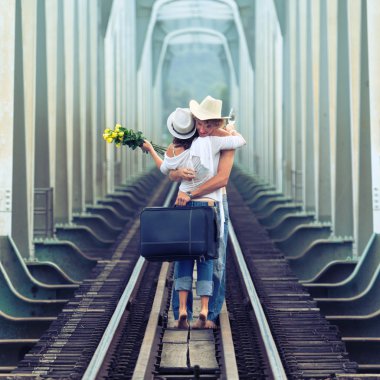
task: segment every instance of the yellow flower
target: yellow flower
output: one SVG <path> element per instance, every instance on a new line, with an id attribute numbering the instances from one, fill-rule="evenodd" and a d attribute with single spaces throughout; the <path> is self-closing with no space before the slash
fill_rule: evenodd
<path id="1" fill-rule="evenodd" d="M 121 138 L 124 134 L 124 132 L 119 132 L 118 134 Z"/>
<path id="2" fill-rule="evenodd" d="M 120 124 L 116 124 L 115 129 L 120 129 L 121 127 L 121 125 Z"/>
<path id="3" fill-rule="evenodd" d="M 117 137 L 117 133 L 115 132 L 114 131 L 111 135 L 112 138 L 116 138 Z"/>
<path id="4" fill-rule="evenodd" d="M 108 143 L 112 143 L 113 142 L 113 138 L 112 137 L 108 137 L 107 140 Z"/>
<path id="5" fill-rule="evenodd" d="M 120 143 L 116 143 L 118 144 L 115 144 L 117 148 L 119 148 L 121 144 Z"/>
<path id="6" fill-rule="evenodd" d="M 103 136 L 104 140 L 108 140 L 106 139 L 110 136 L 109 135 L 108 133 L 104 133 Z"/>
<path id="7" fill-rule="evenodd" d="M 107 134 L 110 132 L 110 129 L 108 128 L 104 130 L 104 133 Z"/>

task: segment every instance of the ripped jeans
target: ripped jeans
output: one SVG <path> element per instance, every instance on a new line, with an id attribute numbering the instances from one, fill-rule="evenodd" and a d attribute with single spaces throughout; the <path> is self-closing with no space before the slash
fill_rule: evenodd
<path id="1" fill-rule="evenodd" d="M 228 224 L 229 218 L 227 198 L 226 193 L 223 196 L 223 204 L 225 219 L 223 240 L 219 242 L 219 258 L 216 260 L 212 260 L 213 264 L 213 294 L 210 298 L 209 303 L 209 313 L 207 318 L 215 322 L 219 315 L 225 298 L 225 276 L 226 254 L 226 250 L 228 234 Z M 172 296 L 172 307 L 175 320 L 178 320 L 179 316 L 179 300 L 178 291 L 173 289 Z M 193 299 L 192 292 L 190 292 L 187 298 L 187 307 L 188 319 L 192 321 L 193 311 Z M 176 280 L 178 276 L 178 262 L 175 262 L 174 269 L 174 280 Z"/>
<path id="2" fill-rule="evenodd" d="M 198 296 L 212 296 L 213 292 L 213 284 L 212 280 L 213 274 L 213 260 L 209 259 L 204 261 L 196 260 L 197 264 L 197 279 L 196 290 Z M 176 292 L 183 290 L 187 291 L 191 294 L 192 290 L 193 274 L 194 260 L 183 260 L 175 263 L 176 267 L 175 288 Z M 193 207 L 209 207 L 207 202 L 195 201 L 190 201 L 186 206 Z"/>

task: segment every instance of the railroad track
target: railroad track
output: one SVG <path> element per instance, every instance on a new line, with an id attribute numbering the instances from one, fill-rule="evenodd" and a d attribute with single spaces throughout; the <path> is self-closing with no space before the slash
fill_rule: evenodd
<path id="1" fill-rule="evenodd" d="M 103 339 L 82 379 L 88 380 L 100 378 L 115 379 L 131 378 L 136 379 L 209 379 L 266 378 L 287 379 L 258 298 L 251 281 L 237 240 L 232 230 L 231 248 L 236 256 L 235 276 L 242 276 L 241 291 L 246 293 L 254 311 L 248 319 L 241 314 L 239 319 L 244 321 L 244 325 L 236 326 L 236 330 L 240 329 L 240 336 L 235 334 L 235 338 L 244 344 L 245 359 L 239 370 L 234 347 L 229 319 L 225 306 L 220 317 L 220 328 L 216 330 L 200 329 L 179 330 L 175 328 L 170 306 L 172 286 L 172 264 L 164 263 L 158 276 L 157 286 L 152 285 L 158 273 L 157 263 L 148 263 L 135 297 L 134 309 L 124 314 L 115 312 L 115 321 L 110 323 L 109 331 L 104 334 Z M 238 304 L 241 299 L 241 293 L 228 297 Z M 194 315 L 199 311 L 198 299 L 194 296 Z M 149 314 L 149 320 L 140 327 L 136 328 L 138 321 L 144 320 Z M 247 339 L 247 331 L 253 332 L 254 339 Z M 171 204 L 171 193 L 166 200 L 165 205 Z M 239 306 L 235 306 L 234 313 L 239 313 Z M 251 363 L 253 359 L 255 363 L 253 370 Z M 125 301 L 119 309 L 124 309 Z M 155 298 L 151 298 L 155 289 Z"/>
<path id="2" fill-rule="evenodd" d="M 172 264 L 148 263 L 138 257 L 138 220 L 134 220 L 128 230 L 120 239 L 111 259 L 99 263 L 92 279 L 86 281 L 66 307 L 63 314 L 19 365 L 14 374 L 35 376 L 40 378 L 127 379 L 274 379 L 331 378 L 337 374 L 350 374 L 355 372 L 356 364 L 349 361 L 338 331 L 321 316 L 313 301 L 291 273 L 281 252 L 275 247 L 234 188 L 229 188 L 229 200 L 232 219 L 234 226 L 230 225 L 230 239 L 228 260 L 226 304 L 220 316 L 220 328 L 216 330 L 180 330 L 173 328 L 172 314 L 170 310 L 170 297 L 172 289 Z M 165 204 L 170 204 L 174 190 L 172 186 L 172 191 L 166 199 Z M 114 292 L 116 285 L 124 291 Z M 166 192 L 167 187 L 160 188 Z"/>
<path id="3" fill-rule="evenodd" d="M 349 360 L 347 351 L 336 326 L 329 323 L 321 314 L 314 301 L 292 273 L 286 260 L 281 252 L 275 245 L 264 228 L 260 224 L 251 211 L 244 203 L 241 196 L 233 185 L 229 187 L 229 199 L 231 218 L 234 222 L 238 239 L 241 243 L 247 265 L 264 309 L 287 375 L 288 379 L 303 379 L 307 378 L 318 379 L 334 378 L 338 374 L 350 374 L 356 372 L 357 364 Z"/>
<path id="4" fill-rule="evenodd" d="M 67 303 L 58 317 L 35 345 L 18 364 L 17 368 L 5 377 L 24 377 L 29 375 L 33 378 L 78 378 L 82 377 L 107 326 L 122 294 L 127 285 L 139 258 L 138 249 L 139 240 L 138 231 L 138 217 L 128 223 L 123 231 L 115 242 L 113 248 L 95 253 L 105 258 L 100 260 L 92 272 L 90 278 L 84 280 L 72 299 Z M 161 173 L 155 172 L 155 174 L 143 177 L 133 188 L 137 188 L 139 194 L 146 194 L 145 204 L 156 205 L 161 204 L 165 193 L 170 185 L 169 181 L 162 181 Z M 136 214 L 142 207 L 141 199 L 136 196 L 136 202 L 131 204 Z M 135 193 L 128 190 L 128 194 L 121 194 L 121 199 L 127 195 L 129 199 Z M 114 199 L 119 203 L 121 209 L 122 201 Z"/>

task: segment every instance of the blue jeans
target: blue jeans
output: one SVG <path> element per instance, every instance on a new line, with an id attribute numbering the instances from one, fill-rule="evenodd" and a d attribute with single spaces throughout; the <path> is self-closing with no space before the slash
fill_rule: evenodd
<path id="1" fill-rule="evenodd" d="M 174 318 L 176 320 L 178 320 L 179 316 L 179 297 L 178 290 L 177 292 L 173 286 L 172 295 L 172 306 Z M 192 320 L 193 318 L 193 293 L 189 292 L 187 299 L 187 306 L 188 320 Z M 178 266 L 179 262 L 178 261 L 174 263 L 174 272 L 173 276 L 175 282 L 178 276 Z"/>
<path id="2" fill-rule="evenodd" d="M 196 290 L 198 296 L 212 296 L 213 292 L 213 284 L 212 280 L 213 276 L 213 260 L 209 260 L 201 261 L 197 260 L 197 277 Z M 175 290 L 178 291 L 184 290 L 192 293 L 193 272 L 194 260 L 183 260 L 178 262 L 177 271 L 177 278 L 175 281 Z"/>
<path id="3" fill-rule="evenodd" d="M 225 272 L 226 250 L 228 235 L 228 228 L 229 214 L 228 209 L 227 196 L 223 194 L 223 207 L 225 216 L 223 241 L 219 243 L 219 260 L 212 260 L 214 265 L 213 272 L 213 295 L 209 301 L 209 310 L 208 319 L 214 321 L 215 321 L 220 313 L 225 297 Z M 178 292 L 173 289 L 172 296 L 172 307 L 175 320 L 178 320 L 179 316 L 179 299 Z M 190 292 L 187 299 L 187 307 L 188 319 L 192 321 L 193 311 L 193 299 L 192 292 Z M 174 281 L 178 276 L 178 262 L 176 262 L 174 266 Z"/>
<path id="4" fill-rule="evenodd" d="M 212 280 L 213 272 L 213 260 L 207 260 L 203 261 L 197 260 L 197 283 L 196 285 L 197 295 L 202 296 L 211 296 L 213 293 L 213 284 Z M 175 291 L 185 290 L 191 293 L 192 289 L 193 274 L 194 260 L 183 260 L 175 263 L 177 264 L 176 272 L 177 275 L 175 279 Z M 187 206 L 192 207 L 208 207 L 207 202 L 190 201 L 192 202 L 188 202 Z"/>
<path id="5" fill-rule="evenodd" d="M 210 299 L 209 304 L 209 308 L 208 319 L 215 322 L 218 317 L 220 313 L 225 299 L 226 263 L 226 251 L 228 236 L 228 231 L 229 215 L 227 197 L 225 193 L 223 196 L 223 208 L 225 216 L 224 226 L 223 241 L 219 241 L 219 258 L 214 261 L 213 275 L 214 289 L 213 295 Z"/>

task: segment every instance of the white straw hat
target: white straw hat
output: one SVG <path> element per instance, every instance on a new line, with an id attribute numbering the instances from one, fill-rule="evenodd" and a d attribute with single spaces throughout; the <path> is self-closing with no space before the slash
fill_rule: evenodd
<path id="1" fill-rule="evenodd" d="M 167 126 L 170 133 L 175 137 L 182 139 L 187 139 L 193 136 L 196 132 L 195 123 L 191 113 L 188 108 L 176 108 L 176 110 L 170 114 L 167 120 Z"/>
<path id="2" fill-rule="evenodd" d="M 200 105 L 197 101 L 193 100 L 190 101 L 189 105 L 191 113 L 199 120 L 220 119 L 225 119 L 221 115 L 222 105 L 222 101 L 214 98 L 210 96 L 205 96 L 207 97 L 201 101 Z"/>

